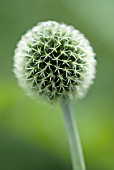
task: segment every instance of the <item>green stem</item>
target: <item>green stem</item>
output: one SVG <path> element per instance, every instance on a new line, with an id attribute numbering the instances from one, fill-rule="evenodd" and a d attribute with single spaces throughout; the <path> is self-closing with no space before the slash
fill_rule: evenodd
<path id="1" fill-rule="evenodd" d="M 79 136 L 78 131 L 75 120 L 74 114 L 71 108 L 70 102 L 67 100 L 63 100 L 61 104 L 62 112 L 63 110 L 65 124 L 67 135 L 69 146 L 71 158 L 73 170 L 84 170 L 86 169 L 84 160 L 83 156 L 82 149 Z"/>

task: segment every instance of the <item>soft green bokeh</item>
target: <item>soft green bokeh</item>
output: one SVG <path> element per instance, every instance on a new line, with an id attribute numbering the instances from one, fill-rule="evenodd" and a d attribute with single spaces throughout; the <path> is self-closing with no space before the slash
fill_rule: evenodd
<path id="1" fill-rule="evenodd" d="M 73 25 L 82 32 L 83 32 L 90 41 L 94 49 L 98 63 L 97 68 L 97 73 L 95 83 L 89 91 L 86 97 L 81 101 L 73 101 L 73 104 L 79 129 L 81 139 L 87 168 L 87 170 L 114 170 L 114 88 L 113 90 L 114 82 L 114 13 L 114 0 L 98 0 L 94 1 L 88 0 L 22 0 L 19 1 L 15 0 L 1 0 L 0 3 L 0 79 L 0 170 L 46 170 L 70 170 L 71 168 L 67 142 L 64 126 L 63 118 L 59 106 L 53 106 L 43 103 L 38 103 L 29 98 L 18 85 L 16 80 L 12 72 L 13 58 L 14 51 L 17 42 L 24 33 L 39 21 L 54 20 Z"/>

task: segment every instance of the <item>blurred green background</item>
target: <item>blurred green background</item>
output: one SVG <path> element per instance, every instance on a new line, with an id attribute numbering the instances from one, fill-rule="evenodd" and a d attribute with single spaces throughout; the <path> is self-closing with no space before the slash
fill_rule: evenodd
<path id="1" fill-rule="evenodd" d="M 23 34 L 39 21 L 53 20 L 73 25 L 82 32 L 83 32 L 90 41 L 95 51 L 98 64 L 97 65 L 97 73 L 95 83 L 89 91 L 85 99 L 77 102 L 73 101 L 73 103 L 84 153 L 87 169 L 88 170 L 114 170 L 114 87 L 114 10 L 114 0 L 37 0 L 0 0 L 0 170 L 72 170 L 71 166 L 66 136 L 63 119 L 59 106 L 52 106 L 42 103 L 38 103 L 27 97 L 23 91 L 18 85 L 16 80 L 12 72 L 14 49 L 22 34 Z"/>

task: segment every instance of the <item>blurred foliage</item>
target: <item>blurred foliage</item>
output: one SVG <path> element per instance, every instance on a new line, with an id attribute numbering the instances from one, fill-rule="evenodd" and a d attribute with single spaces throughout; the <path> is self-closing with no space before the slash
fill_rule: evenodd
<path id="1" fill-rule="evenodd" d="M 95 83 L 88 93 L 85 99 L 77 102 L 73 100 L 73 105 L 75 111 L 84 152 L 87 170 L 114 170 L 114 103 L 114 92 L 113 88 L 114 82 L 114 34 L 114 0 L 84 0 L 23 0 L 0 0 L 0 78 L 0 154 L 0 169 L 3 170 L 17 169 L 26 170 L 33 170 L 37 169 L 42 170 L 48 169 L 50 170 L 55 169 L 64 170 L 71 169 L 69 154 L 63 119 L 60 108 L 57 105 L 53 106 L 43 103 L 33 101 L 28 97 L 24 93 L 18 86 L 17 82 L 12 72 L 13 58 L 14 51 L 17 42 L 24 33 L 39 21 L 54 20 L 73 25 L 82 32 L 83 32 L 90 41 L 95 51 L 98 63 L 97 68 L 97 73 Z"/>

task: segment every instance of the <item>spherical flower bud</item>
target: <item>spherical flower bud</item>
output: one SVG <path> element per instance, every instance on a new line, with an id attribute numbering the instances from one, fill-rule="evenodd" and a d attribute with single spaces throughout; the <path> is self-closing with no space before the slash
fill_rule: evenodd
<path id="1" fill-rule="evenodd" d="M 30 94 L 36 98 L 40 96 L 51 101 L 54 101 L 65 98 L 75 98 L 73 97 L 79 98 L 83 97 L 86 93 L 91 84 L 92 84 L 95 77 L 95 71 L 96 61 L 94 57 L 95 55 L 90 45 L 88 40 L 84 37 L 85 36 L 73 27 L 53 21 L 43 22 L 39 23 L 25 34 L 21 39 L 17 45 L 15 52 L 14 61 L 14 72 L 18 80 L 20 85 Z"/>

